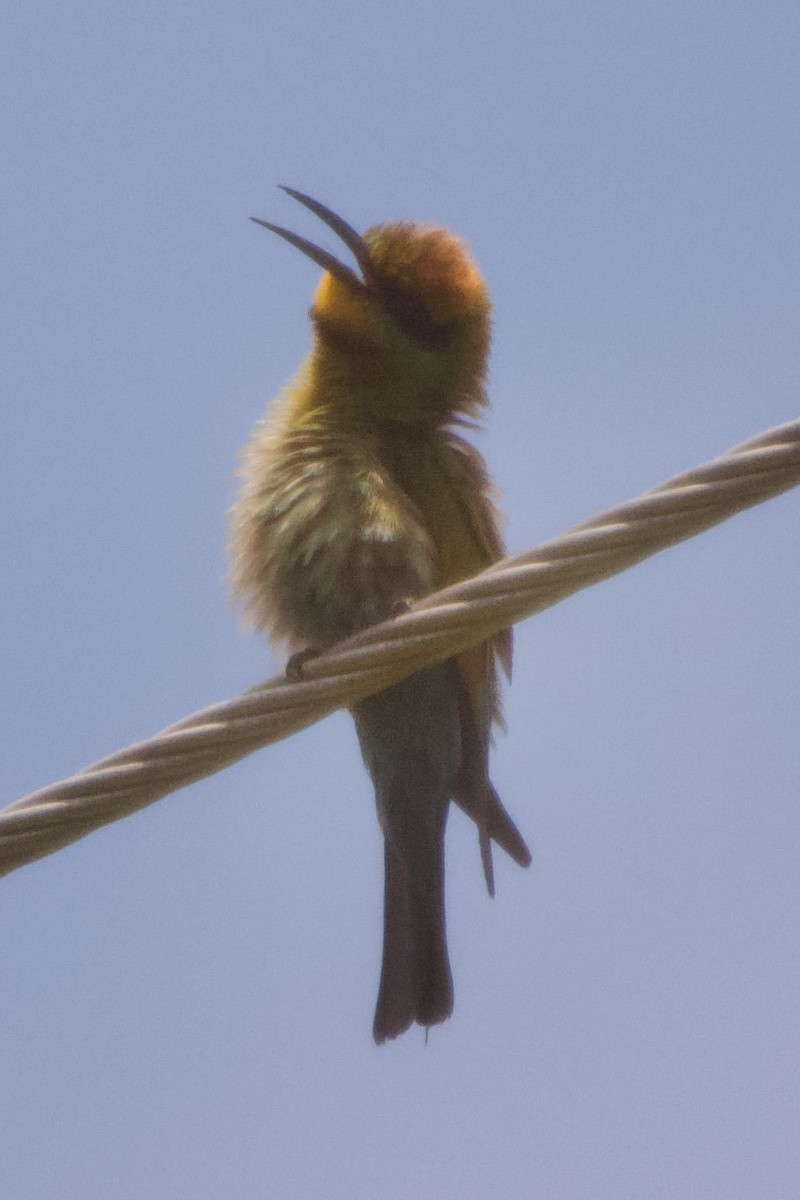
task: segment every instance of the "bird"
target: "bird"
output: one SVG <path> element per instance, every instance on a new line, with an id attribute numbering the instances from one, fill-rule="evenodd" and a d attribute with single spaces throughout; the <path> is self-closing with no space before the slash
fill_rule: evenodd
<path id="1" fill-rule="evenodd" d="M 354 266 L 282 226 L 254 217 L 252 221 L 290 243 L 323 270 L 309 312 L 312 329 L 311 351 L 298 372 L 257 423 L 240 461 L 240 488 L 229 517 L 230 585 L 248 623 L 290 653 L 288 672 L 302 673 L 304 659 L 375 623 L 395 616 L 429 593 L 484 569 L 504 554 L 494 488 L 480 454 L 464 434 L 475 428 L 488 403 L 485 384 L 491 329 L 491 303 L 485 282 L 462 240 L 444 227 L 404 219 L 378 224 L 361 234 L 328 207 L 304 193 L 285 186 L 286 194 L 319 218 L 352 255 Z M 415 1023 L 427 1029 L 451 1017 L 454 997 L 445 921 L 445 825 L 452 800 L 476 823 L 486 887 L 494 895 L 491 843 L 496 842 L 521 866 L 530 865 L 531 853 L 489 779 L 488 762 L 493 725 L 502 724 L 499 673 L 511 674 L 512 631 L 506 630 L 448 660 L 435 664 L 355 704 L 352 709 L 362 757 L 373 783 L 385 858 L 383 953 L 372 1037 L 378 1045 L 403 1033 Z"/>

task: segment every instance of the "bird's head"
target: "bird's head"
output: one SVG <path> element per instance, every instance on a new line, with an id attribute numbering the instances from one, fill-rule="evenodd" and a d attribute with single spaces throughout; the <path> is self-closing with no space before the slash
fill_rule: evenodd
<path id="1" fill-rule="evenodd" d="M 462 241 L 445 228 L 404 221 L 376 225 L 362 235 L 324 205 L 293 189 L 283 188 L 334 231 L 354 257 L 357 270 L 345 264 L 328 251 L 282 227 L 253 217 L 254 221 L 288 241 L 324 269 L 310 310 L 320 342 L 335 354 L 362 359 L 368 354 L 377 373 L 391 372 L 395 380 L 401 375 L 418 386 L 427 382 L 443 393 L 451 391 L 451 411 L 473 412 L 483 403 L 482 386 L 489 345 L 491 305 L 485 283 Z"/>

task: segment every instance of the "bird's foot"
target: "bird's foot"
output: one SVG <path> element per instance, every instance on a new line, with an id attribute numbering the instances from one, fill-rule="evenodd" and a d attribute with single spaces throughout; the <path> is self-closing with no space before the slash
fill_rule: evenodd
<path id="1" fill-rule="evenodd" d="M 285 672 L 286 678 L 295 683 L 303 678 L 303 668 L 307 662 L 319 656 L 322 651 L 316 647 L 309 647 L 291 655 L 286 665 Z"/>

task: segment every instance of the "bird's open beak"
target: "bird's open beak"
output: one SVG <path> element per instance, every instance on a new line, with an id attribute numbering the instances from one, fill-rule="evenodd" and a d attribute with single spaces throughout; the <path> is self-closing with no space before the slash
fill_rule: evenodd
<path id="1" fill-rule="evenodd" d="M 364 278 L 359 278 L 355 271 L 341 262 L 332 254 L 304 238 L 282 227 L 255 217 L 251 218 L 254 222 L 276 234 L 294 246 L 337 279 L 353 292 L 360 295 L 369 295 L 375 291 L 375 278 L 368 248 L 362 237 L 345 221 L 321 203 L 298 191 L 281 185 L 284 191 L 314 213 L 330 228 L 336 233 L 353 254 Z"/>

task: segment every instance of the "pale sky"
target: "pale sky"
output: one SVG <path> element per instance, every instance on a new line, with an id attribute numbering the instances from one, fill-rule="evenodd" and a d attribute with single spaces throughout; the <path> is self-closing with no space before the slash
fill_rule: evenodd
<path id="1" fill-rule="evenodd" d="M 15 9 L 2 42 L 3 437 L 0 441 L 0 684 L 6 748 L 0 759 L 0 802 L 11 802 L 274 672 L 264 643 L 242 633 L 225 597 L 224 521 L 238 452 L 258 416 L 306 354 L 314 265 L 247 221 L 255 214 L 320 239 L 319 225 L 276 189 L 283 182 L 315 195 L 359 228 L 395 217 L 442 222 L 466 238 L 495 298 L 492 409 L 480 446 L 502 491 L 509 548 L 518 552 L 798 414 L 800 11 L 795 3 L 572 2 L 263 4 L 43 2 Z M 493 753 L 492 777 L 534 852 L 529 872 L 497 857 L 497 898 L 485 896 L 473 832 L 456 812 L 448 829 L 448 918 L 457 1007 L 448 1025 L 376 1049 L 370 1035 L 380 959 L 382 852 L 373 799 L 345 713 L 0 881 L 0 1195 L 20 1200 L 264 1200 L 753 1200 L 795 1200 L 800 1191 L 800 752 L 798 748 L 798 493 L 768 503 L 518 626 L 507 730 Z"/>

